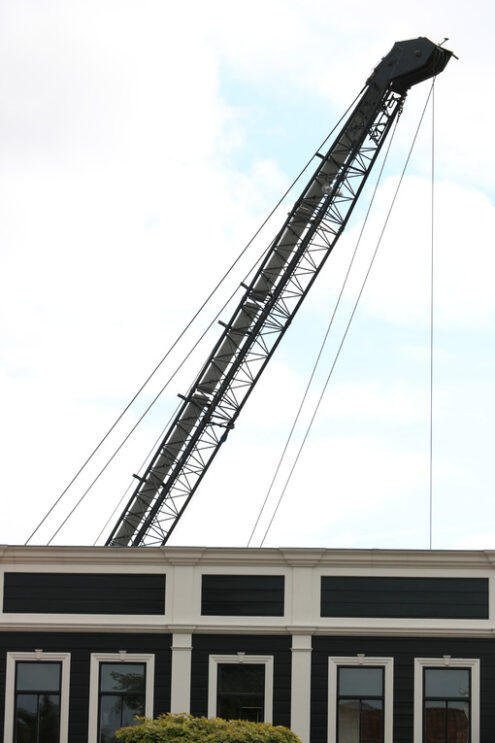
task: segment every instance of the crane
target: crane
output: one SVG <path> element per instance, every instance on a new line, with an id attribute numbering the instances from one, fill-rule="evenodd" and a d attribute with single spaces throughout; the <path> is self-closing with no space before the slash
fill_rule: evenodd
<path id="1" fill-rule="evenodd" d="M 210 355 L 180 404 L 179 409 L 106 542 L 107 546 L 161 546 L 167 542 L 207 470 L 235 424 L 240 412 L 346 225 L 393 122 L 401 111 L 409 87 L 440 74 L 453 53 L 423 37 L 397 42 L 372 72 L 358 100 L 327 153 L 317 153 L 318 163 L 315 171 L 293 206 L 249 283 L 243 286 L 244 292 L 229 321 L 221 324 L 223 329 Z"/>

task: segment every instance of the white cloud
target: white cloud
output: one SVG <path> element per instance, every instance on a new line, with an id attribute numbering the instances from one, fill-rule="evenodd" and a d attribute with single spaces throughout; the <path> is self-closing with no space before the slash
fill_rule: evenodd
<path id="1" fill-rule="evenodd" d="M 484 193 L 449 182 L 437 182 L 435 189 L 434 236 L 434 304 L 435 326 L 442 328 L 476 325 L 490 323 L 495 315 L 495 298 L 491 288 L 491 277 L 495 269 L 495 257 L 490 240 L 495 228 L 495 206 Z M 431 181 L 413 176 L 405 176 L 362 296 L 359 312 L 369 314 L 392 323 L 402 324 L 429 323 L 431 260 Z M 398 182 L 398 177 L 389 177 L 379 190 L 373 211 L 366 228 L 345 294 L 350 300 L 357 297 L 385 222 Z M 348 232 L 337 248 L 325 275 L 326 286 L 336 291 L 340 287 L 345 269 L 361 228 L 357 226 Z"/>

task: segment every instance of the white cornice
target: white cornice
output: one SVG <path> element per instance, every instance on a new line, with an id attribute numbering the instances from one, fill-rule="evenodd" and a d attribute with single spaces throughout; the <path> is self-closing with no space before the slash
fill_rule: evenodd
<path id="1" fill-rule="evenodd" d="M 493 569 L 495 565 L 495 551 L 425 550 L 375 550 L 298 548 L 241 548 L 185 547 L 136 548 L 12 546 L 0 546 L 0 559 L 4 565 L 31 567 L 35 565 L 41 570 L 44 566 L 52 569 L 54 565 L 63 570 L 82 566 L 111 570 L 115 568 L 122 570 L 127 566 L 134 571 L 137 567 L 161 569 L 167 566 L 210 566 L 214 565 L 276 567 L 363 568 L 442 569 Z"/>
<path id="2" fill-rule="evenodd" d="M 40 623 L 27 621 L 17 622 L 2 622 L 1 632 L 72 633 L 112 633 L 181 634 L 188 633 L 194 635 L 222 634 L 271 635 L 289 635 L 333 636 L 432 637 L 494 638 L 495 630 L 489 626 L 482 627 L 478 626 L 462 627 L 450 625 L 433 627 L 418 621 L 412 626 L 381 626 L 368 624 L 364 622 L 360 625 L 336 624 L 332 627 L 280 625 L 274 626 L 264 626 L 257 624 L 246 624 L 235 626 L 221 623 L 207 626 L 196 624 L 181 625 L 177 624 L 148 624 L 137 620 L 133 625 L 114 622 L 108 624 L 54 621 Z"/>

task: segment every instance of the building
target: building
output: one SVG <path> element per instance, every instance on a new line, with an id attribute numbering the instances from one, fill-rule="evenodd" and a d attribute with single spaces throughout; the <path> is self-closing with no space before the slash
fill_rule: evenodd
<path id="1" fill-rule="evenodd" d="M 41 729 L 47 742 L 93 743 L 112 739 L 112 731 L 139 711 L 151 716 L 167 711 L 261 719 L 290 727 L 307 743 L 492 743 L 495 739 L 495 608 L 494 604 L 495 552 L 286 549 L 27 547 L 2 547 L 0 583 L 2 592 L 0 682 L 1 723 L 5 743 L 27 741 Z"/>

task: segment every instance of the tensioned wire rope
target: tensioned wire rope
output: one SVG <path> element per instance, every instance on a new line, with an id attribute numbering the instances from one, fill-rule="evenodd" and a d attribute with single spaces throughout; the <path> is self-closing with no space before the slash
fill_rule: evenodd
<path id="1" fill-rule="evenodd" d="M 250 546 L 259 523 L 265 509 L 283 463 L 310 390 L 324 350 L 347 284 L 369 217 L 388 158 L 395 135 L 398 123 L 397 119 L 392 133 L 366 213 L 341 287 L 314 363 L 310 375 L 287 438 L 257 518 L 246 546 Z"/>
<path id="2" fill-rule="evenodd" d="M 274 509 L 259 546 L 262 547 L 285 495 L 308 438 L 322 401 L 338 360 L 353 320 L 360 300 L 372 269 L 408 166 L 429 102 L 434 90 L 435 78 L 432 83 L 411 144 L 396 188 L 367 270 L 362 283 L 329 371 L 292 464 L 289 471 Z M 260 518 L 262 510 L 264 509 L 278 472 L 281 466 L 303 406 L 317 368 L 313 368 L 308 384 L 304 393 L 303 398 L 276 469 L 275 475 L 271 483 L 256 523 L 249 540 L 248 545 L 249 546 Z M 316 367 L 320 360 L 336 310 L 334 310 L 315 364 Z M 347 282 L 348 272 L 343 281 Z M 341 293 L 336 301 L 340 302 Z M 359 243 L 363 229 L 358 238 Z M 431 433 L 430 435 L 430 452 L 431 450 Z M 353 255 L 349 271 L 354 259 Z M 430 501 L 431 499 L 431 483 L 430 485 Z M 368 218 L 369 209 L 365 217 Z M 430 385 L 432 385 L 431 376 L 430 377 Z"/>
<path id="3" fill-rule="evenodd" d="M 357 95 L 293 181 L 288 187 L 278 201 L 246 244 L 237 257 L 214 287 L 176 338 L 158 363 L 146 378 L 113 423 L 39 522 L 24 544 L 28 544 L 83 472 L 152 379 L 218 291 L 235 267 L 246 253 L 262 230 L 307 170 L 318 154 L 355 104 L 364 89 L 364 87 Z M 179 365 L 147 407 L 81 496 L 62 523 L 52 535 L 47 544 L 50 544 L 87 495 L 152 408 L 181 368 L 214 324 L 238 291 L 238 286 L 236 288 L 183 359 Z M 270 245 L 255 262 L 245 277 L 244 282 L 269 251 Z M 127 489 L 118 504 L 112 516 L 118 508 L 129 489 Z M 173 415 L 164 430 L 168 427 L 174 416 Z"/>
<path id="4" fill-rule="evenodd" d="M 328 326 L 307 386 L 283 451 L 256 522 L 247 545 L 249 547 L 260 518 L 264 509 L 278 474 L 280 468 L 304 405 L 310 387 L 315 374 L 331 328 L 336 313 L 346 285 L 356 254 L 378 187 L 394 137 L 398 121 L 397 119 L 378 178 L 355 249 L 350 263 L 330 321 Z M 100 532 L 94 542 L 93 547 L 98 542 L 119 508 L 132 486 L 132 483 L 130 483 Z M 173 419 L 173 416 L 166 425 L 143 461 L 140 470 L 144 467 Z"/>
<path id="5" fill-rule="evenodd" d="M 430 397 L 429 401 L 430 407 L 429 413 L 430 417 L 429 444 L 429 549 L 432 550 L 433 514 L 433 393 L 434 371 L 434 270 L 435 267 L 434 262 L 435 253 L 434 249 L 435 233 L 435 122 L 435 112 L 434 77 L 432 90 L 431 152 L 431 239 L 430 262 L 430 373 Z"/>

